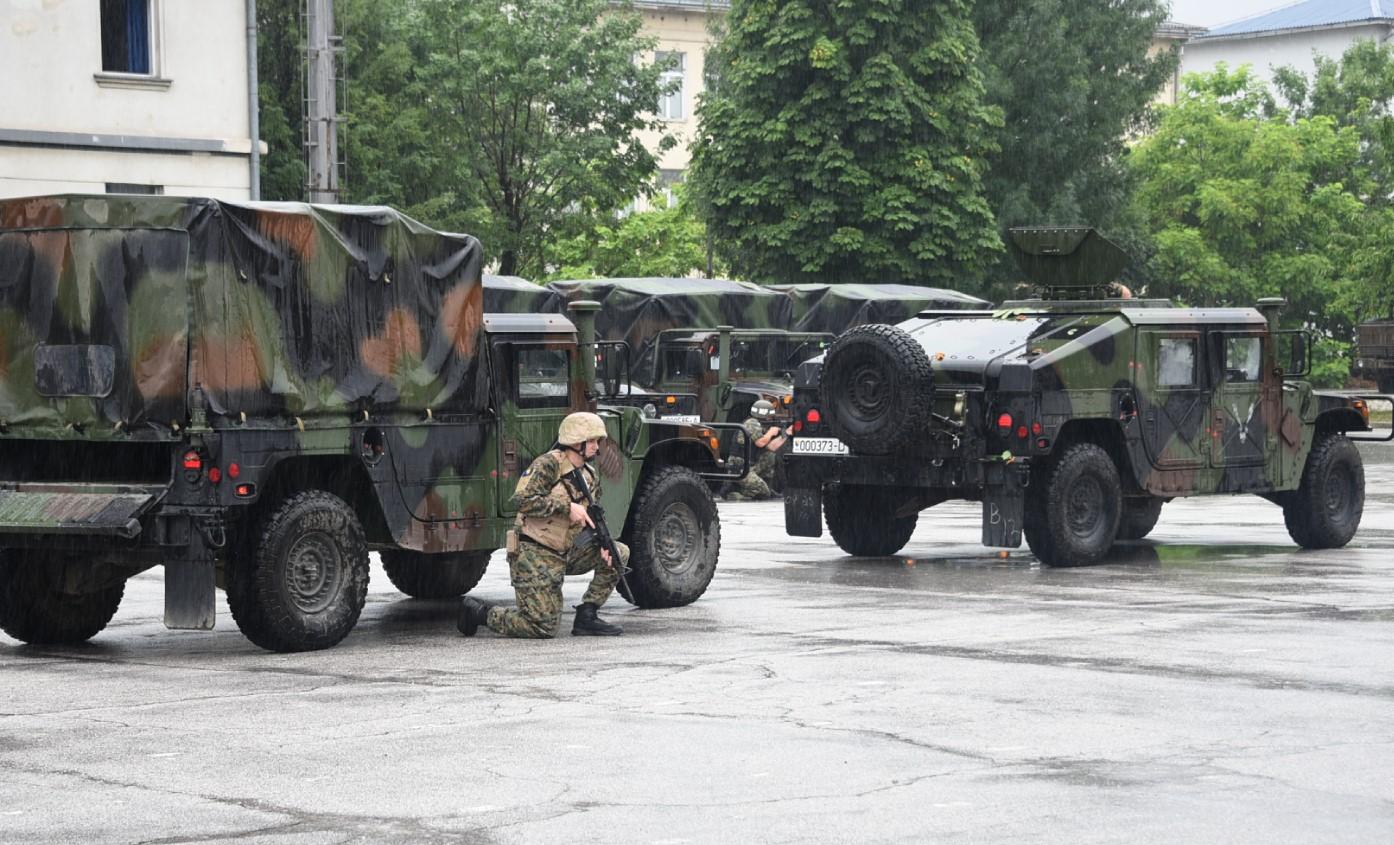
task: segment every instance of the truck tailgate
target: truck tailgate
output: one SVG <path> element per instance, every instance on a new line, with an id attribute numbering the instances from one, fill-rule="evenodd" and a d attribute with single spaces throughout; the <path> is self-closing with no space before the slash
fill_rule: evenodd
<path id="1" fill-rule="evenodd" d="M 0 533 L 27 533 L 85 535 L 113 535 L 129 539 L 139 535 L 141 528 L 138 517 L 154 504 L 162 489 L 123 488 L 99 489 L 50 484 L 26 484 L 0 486 Z"/>

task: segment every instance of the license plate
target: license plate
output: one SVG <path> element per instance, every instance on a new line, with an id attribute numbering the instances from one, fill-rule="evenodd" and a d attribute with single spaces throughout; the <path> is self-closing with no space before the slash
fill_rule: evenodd
<path id="1" fill-rule="evenodd" d="M 669 415 L 661 417 L 662 421 L 677 424 L 699 424 L 701 421 L 700 415 Z"/>
<path id="2" fill-rule="evenodd" d="M 843 442 L 835 438 L 794 437 L 791 451 L 795 454 L 818 455 L 849 455 L 849 449 Z"/>

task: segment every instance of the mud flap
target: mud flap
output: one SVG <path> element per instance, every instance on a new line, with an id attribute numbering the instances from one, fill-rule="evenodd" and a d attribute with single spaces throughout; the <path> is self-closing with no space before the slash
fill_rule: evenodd
<path id="1" fill-rule="evenodd" d="M 786 531 L 789 536 L 822 537 L 821 487 L 803 488 L 787 487 L 784 492 L 784 504 Z"/>
<path id="2" fill-rule="evenodd" d="M 984 488 L 982 526 L 982 544 L 991 547 L 1018 548 L 1023 539 L 1024 499 L 1025 489 L 1013 474 L 1004 473 L 1004 483 L 989 484 Z"/>
<path id="3" fill-rule="evenodd" d="M 216 612 L 216 576 L 214 562 L 210 560 L 171 561 L 165 564 L 165 601 L 164 624 L 168 629 L 209 630 L 214 629 Z"/>

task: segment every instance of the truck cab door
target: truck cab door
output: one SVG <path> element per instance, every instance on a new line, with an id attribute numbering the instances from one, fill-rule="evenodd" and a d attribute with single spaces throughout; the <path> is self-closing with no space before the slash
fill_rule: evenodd
<path id="1" fill-rule="evenodd" d="M 1209 454 L 1207 425 L 1210 411 L 1209 392 L 1204 381 L 1202 334 L 1195 330 L 1149 329 L 1138 332 L 1138 412 L 1142 425 L 1142 437 L 1146 454 L 1153 467 L 1166 470 L 1203 468 L 1207 465 Z"/>
<path id="2" fill-rule="evenodd" d="M 500 416 L 498 490 L 499 512 L 504 517 L 517 513 L 511 501 L 519 478 L 537 456 L 547 451 L 554 445 L 559 424 L 571 411 L 582 409 L 585 400 L 581 386 L 572 380 L 574 347 L 539 341 L 508 340 L 494 343 L 495 383 L 499 386 Z"/>
<path id="3" fill-rule="evenodd" d="M 1268 338 L 1258 331 L 1224 331 L 1211 333 L 1212 359 L 1215 363 L 1214 379 L 1215 389 L 1212 407 L 1212 466 L 1228 468 L 1265 465 L 1270 450 L 1276 449 L 1277 405 L 1279 385 L 1271 367 L 1264 364 L 1271 352 L 1268 348 Z M 1239 489 L 1247 489 L 1252 484 L 1235 479 Z M 1228 490 L 1237 489 L 1228 482 L 1223 485 Z"/>

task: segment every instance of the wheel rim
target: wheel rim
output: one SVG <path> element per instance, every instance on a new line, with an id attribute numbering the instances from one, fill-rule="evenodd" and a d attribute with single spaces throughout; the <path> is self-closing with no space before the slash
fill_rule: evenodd
<path id="1" fill-rule="evenodd" d="M 681 573 L 693 567 L 700 558 L 702 546 L 700 524 L 695 512 L 686 502 L 672 502 L 663 512 L 656 524 L 652 535 L 654 558 L 664 570 L 673 573 Z"/>
<path id="2" fill-rule="evenodd" d="M 328 534 L 321 532 L 310 532 L 299 537 L 288 552 L 285 570 L 284 587 L 291 601 L 300 610 L 307 613 L 321 613 L 334 602 L 340 590 L 344 578 L 345 568 L 343 557 L 337 545 Z"/>
<path id="3" fill-rule="evenodd" d="M 850 410 L 857 416 L 866 420 L 874 420 L 883 415 L 890 400 L 890 386 L 881 369 L 874 360 L 861 363 L 854 369 L 847 394 Z"/>
<path id="4" fill-rule="evenodd" d="M 1324 488 L 1324 501 L 1326 512 L 1333 521 L 1342 522 L 1346 519 L 1351 501 L 1352 478 L 1349 468 L 1345 466 L 1337 466 L 1328 474 Z"/>
<path id="5" fill-rule="evenodd" d="M 1069 530 L 1075 537 L 1086 540 L 1091 539 L 1103 530 L 1105 519 L 1104 494 L 1103 485 L 1094 476 L 1086 476 L 1079 479 L 1070 489 L 1066 502 L 1065 522 Z"/>

